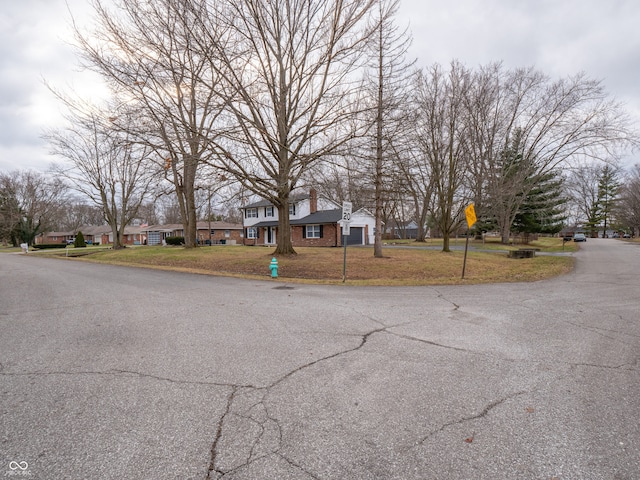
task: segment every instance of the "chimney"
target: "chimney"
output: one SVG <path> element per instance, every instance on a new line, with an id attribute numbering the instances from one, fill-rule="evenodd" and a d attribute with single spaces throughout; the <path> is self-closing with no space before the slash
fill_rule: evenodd
<path id="1" fill-rule="evenodd" d="M 310 213 L 312 214 L 316 212 L 317 210 L 317 191 L 313 188 L 312 188 L 309 193 L 310 207 Z"/>

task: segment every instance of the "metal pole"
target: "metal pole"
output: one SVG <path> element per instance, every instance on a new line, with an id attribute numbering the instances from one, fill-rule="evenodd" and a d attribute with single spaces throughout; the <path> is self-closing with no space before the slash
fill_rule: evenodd
<path id="1" fill-rule="evenodd" d="M 347 244 L 345 235 L 343 233 L 342 238 L 342 239 L 344 247 L 343 266 L 343 271 L 342 282 L 345 283 L 346 279 L 346 264 L 347 248 Z"/>
<path id="2" fill-rule="evenodd" d="M 469 239 L 469 231 L 468 229 L 467 233 L 465 246 L 464 257 L 463 265 L 462 276 L 461 278 L 464 279 L 466 266 L 467 254 Z"/>

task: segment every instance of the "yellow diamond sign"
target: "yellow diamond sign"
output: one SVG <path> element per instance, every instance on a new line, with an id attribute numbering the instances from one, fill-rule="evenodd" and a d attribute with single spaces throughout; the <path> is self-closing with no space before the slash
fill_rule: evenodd
<path id="1" fill-rule="evenodd" d="M 474 206 L 475 205 L 471 204 L 465 209 L 465 213 L 468 226 L 469 229 L 475 224 L 477 220 L 475 212 Z"/>

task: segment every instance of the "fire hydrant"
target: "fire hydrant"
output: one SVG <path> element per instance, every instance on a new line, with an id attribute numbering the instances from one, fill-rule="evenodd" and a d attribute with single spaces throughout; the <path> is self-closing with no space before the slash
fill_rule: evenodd
<path id="1" fill-rule="evenodd" d="M 277 278 L 278 276 L 278 263 L 276 258 L 274 256 L 272 259 L 269 267 L 271 271 L 271 277 L 273 278 Z"/>

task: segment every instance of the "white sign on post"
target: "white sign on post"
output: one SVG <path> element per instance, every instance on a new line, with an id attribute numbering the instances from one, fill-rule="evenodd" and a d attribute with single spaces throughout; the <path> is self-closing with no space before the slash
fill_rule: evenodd
<path id="1" fill-rule="evenodd" d="M 350 202 L 345 202 L 347 201 L 343 202 L 342 211 L 342 219 L 343 223 L 346 222 L 350 222 L 351 220 L 352 208 L 352 203 Z"/>
<path id="2" fill-rule="evenodd" d="M 352 203 L 344 201 L 342 208 L 342 217 L 341 221 L 342 229 L 342 234 L 346 236 L 350 234 L 350 228 L 352 209 Z"/>

